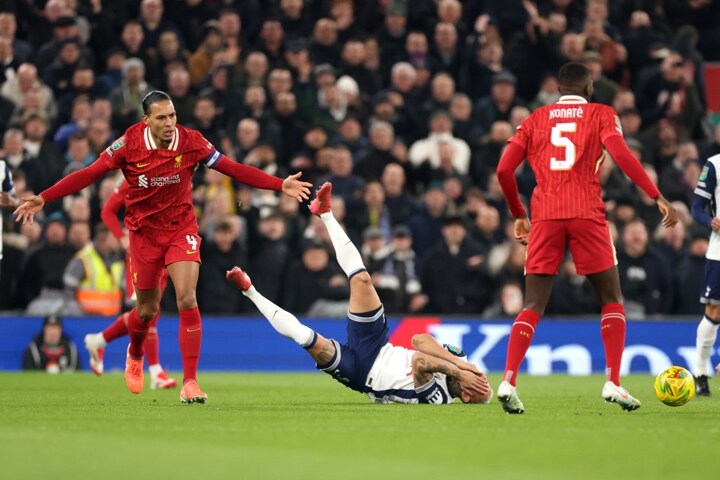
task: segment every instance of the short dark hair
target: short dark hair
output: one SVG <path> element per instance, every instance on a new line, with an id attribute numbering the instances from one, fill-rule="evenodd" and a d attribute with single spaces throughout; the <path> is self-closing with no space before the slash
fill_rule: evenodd
<path id="1" fill-rule="evenodd" d="M 150 106 L 155 103 L 158 103 L 162 101 L 171 101 L 171 97 L 166 93 L 162 91 L 158 90 L 153 90 L 148 93 L 143 99 L 142 104 L 143 111 L 145 115 L 149 115 L 150 110 Z"/>
<path id="2" fill-rule="evenodd" d="M 580 63 L 574 62 L 563 64 L 558 73 L 558 82 L 563 85 L 582 85 L 590 75 L 590 72 L 586 66 Z"/>

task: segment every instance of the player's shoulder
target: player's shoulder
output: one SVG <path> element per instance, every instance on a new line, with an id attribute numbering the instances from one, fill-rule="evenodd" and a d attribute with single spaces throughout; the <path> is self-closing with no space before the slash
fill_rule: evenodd
<path id="1" fill-rule="evenodd" d="M 617 113 L 613 107 L 602 103 L 588 102 L 588 107 L 591 111 L 602 115 L 617 116 Z"/>
<path id="2" fill-rule="evenodd" d="M 701 176 L 707 177 L 708 172 L 712 166 L 714 173 L 717 177 L 717 174 L 720 169 L 720 154 L 717 154 L 707 158 Z"/>
<path id="3" fill-rule="evenodd" d="M 185 127 L 178 124 L 176 126 L 180 139 L 181 150 L 193 150 L 206 149 L 210 151 L 214 149 L 213 145 L 203 136 L 201 132 L 195 129 Z"/>
<path id="4" fill-rule="evenodd" d="M 144 140 L 145 130 L 147 127 L 144 123 L 139 122 L 126 129 L 123 135 L 116 139 L 110 147 L 114 147 L 117 142 L 118 148 L 124 146 L 129 150 L 133 150 L 139 148 L 140 146 L 144 146 Z"/>

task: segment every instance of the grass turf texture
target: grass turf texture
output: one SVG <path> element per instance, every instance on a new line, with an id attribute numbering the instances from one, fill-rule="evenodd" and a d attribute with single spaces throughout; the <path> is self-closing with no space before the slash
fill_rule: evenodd
<path id="1" fill-rule="evenodd" d="M 177 389 L 163 392 L 147 389 L 138 397 L 129 393 L 119 372 L 97 378 L 87 373 L 68 375 L 1 373 L 0 382 L 0 456 L 3 478 L 88 478 L 109 479 L 171 478 L 306 479 L 327 477 L 340 479 L 431 478 L 594 479 L 714 477 L 717 466 L 710 450 L 720 444 L 717 416 L 720 399 L 717 380 L 711 380 L 714 397 L 696 398 L 681 408 L 663 406 L 652 393 L 653 377 L 642 375 L 627 377 L 623 384 L 644 403 L 637 412 L 624 412 L 616 405 L 603 404 L 600 395 L 603 377 L 522 377 L 519 391 L 527 412 L 523 415 L 505 415 L 496 399 L 489 405 L 375 405 L 322 374 L 201 374 L 199 382 L 210 398 L 206 405 L 180 405 Z M 490 380 L 496 389 L 500 377 L 493 375 Z"/>

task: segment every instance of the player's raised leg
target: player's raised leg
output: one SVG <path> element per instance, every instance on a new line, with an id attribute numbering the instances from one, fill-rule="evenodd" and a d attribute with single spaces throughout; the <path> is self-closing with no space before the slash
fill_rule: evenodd
<path id="1" fill-rule="evenodd" d="M 606 380 L 601 393 L 603 399 L 609 403 L 616 403 L 624 410 L 630 411 L 638 409 L 641 405 L 640 401 L 631 395 L 620 384 L 620 370 L 625 343 L 626 333 L 626 321 L 617 267 L 614 266 L 598 273 L 587 274 L 587 277 L 595 289 L 601 308 L 601 336 L 604 347 L 606 359 Z"/>
<path id="2" fill-rule="evenodd" d="M 711 394 L 709 386 L 708 376 L 708 365 L 717 336 L 718 328 L 720 321 L 720 305 L 712 304 L 706 304 L 705 313 L 698 325 L 696 337 L 696 355 L 693 373 L 695 377 L 696 387 L 696 394 L 700 396 L 708 396 Z"/>
<path id="3" fill-rule="evenodd" d="M 178 331 L 178 338 L 183 364 L 183 386 L 180 393 L 180 398 L 183 403 L 204 403 L 208 397 L 200 388 L 197 383 L 197 371 L 202 339 L 202 322 L 196 299 L 196 289 L 200 264 L 194 261 L 179 261 L 166 266 L 175 287 L 180 320 Z"/>
<path id="4" fill-rule="evenodd" d="M 236 266 L 226 273 L 226 278 L 234 284 L 245 296 L 249 298 L 277 332 L 284 336 L 293 340 L 308 352 L 313 359 L 321 366 L 332 363 L 336 355 L 336 350 L 334 342 L 321 336 L 308 327 L 300 323 L 296 317 L 272 302 L 255 289 L 249 276 L 239 267 Z"/>

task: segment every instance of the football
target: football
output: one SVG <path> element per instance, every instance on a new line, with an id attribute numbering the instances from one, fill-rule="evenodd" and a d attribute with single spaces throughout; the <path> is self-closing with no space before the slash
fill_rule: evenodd
<path id="1" fill-rule="evenodd" d="M 686 369 L 678 366 L 673 366 L 658 374 L 655 379 L 654 386 L 655 393 L 658 399 L 666 405 L 675 407 L 684 405 L 694 397 L 695 393 L 695 383 L 694 378 L 690 372 Z"/>

